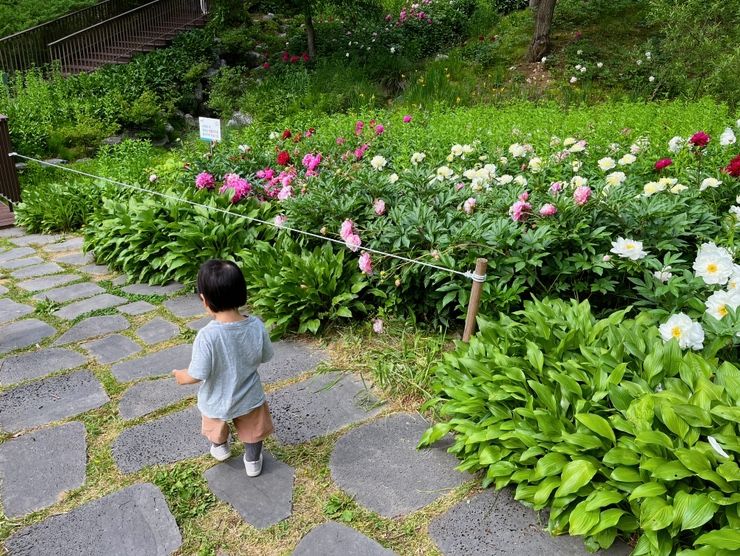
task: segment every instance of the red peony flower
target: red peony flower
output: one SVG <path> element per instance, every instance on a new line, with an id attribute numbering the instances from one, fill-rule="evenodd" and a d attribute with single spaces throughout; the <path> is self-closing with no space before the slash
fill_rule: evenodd
<path id="1" fill-rule="evenodd" d="M 300 57 L 296 55 L 292 55 L 289 60 L 291 64 L 297 63 L 300 59 Z"/>
<path id="2" fill-rule="evenodd" d="M 286 139 L 290 138 L 292 134 L 290 130 L 291 129 L 285 129 L 282 135 L 282 139 Z"/>
<path id="3" fill-rule="evenodd" d="M 710 141 L 710 136 L 703 131 L 700 131 L 691 136 L 689 140 L 690 143 L 698 148 L 704 148 Z"/>
<path id="4" fill-rule="evenodd" d="M 673 162 L 671 158 L 664 158 L 659 160 L 655 163 L 654 167 L 656 171 L 660 171 L 669 166 L 673 164 Z"/>
<path id="5" fill-rule="evenodd" d="M 727 166 L 724 171 L 731 176 L 736 178 L 740 177 L 740 153 L 733 158 L 731 160 Z"/>
<path id="6" fill-rule="evenodd" d="M 284 62 L 288 62 L 290 58 L 289 52 L 285 51 L 282 54 L 282 61 Z"/>
<path id="7" fill-rule="evenodd" d="M 310 57 L 309 57 L 308 53 L 304 52 L 301 57 L 303 62 L 308 62 L 310 61 Z"/>
<path id="8" fill-rule="evenodd" d="M 278 153 L 277 158 L 277 164 L 283 166 L 285 166 L 289 164 L 291 159 L 290 154 L 286 151 L 283 150 Z"/>

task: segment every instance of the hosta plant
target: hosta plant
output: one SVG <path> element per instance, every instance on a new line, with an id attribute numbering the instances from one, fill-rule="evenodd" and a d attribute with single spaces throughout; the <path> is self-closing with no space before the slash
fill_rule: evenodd
<path id="1" fill-rule="evenodd" d="M 493 320 L 480 319 L 480 332 L 467 344 L 461 344 L 436 368 L 436 397 L 430 401 L 447 420 L 426 431 L 420 445 L 429 445 L 451 431 L 457 439 L 450 450 L 461 459 L 460 469 L 483 472 L 483 485 L 516 486 L 516 498 L 536 509 L 550 508 L 549 531 L 584 536 L 590 550 L 611 546 L 617 536 L 637 539 L 633 555 L 730 555 L 740 550 L 740 435 L 740 370 L 731 364 L 702 356 L 701 352 L 682 351 L 675 339 L 665 343 L 646 315 L 629 321 L 622 310 L 602 320 L 595 319 L 587 302 L 550 300 L 526 302 L 523 311 Z"/>

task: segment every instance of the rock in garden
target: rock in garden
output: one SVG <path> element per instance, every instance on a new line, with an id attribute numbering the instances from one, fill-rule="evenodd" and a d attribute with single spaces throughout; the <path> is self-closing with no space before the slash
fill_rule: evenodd
<path id="1" fill-rule="evenodd" d="M 71 369 L 82 365 L 87 361 L 86 357 L 76 352 L 67 349 L 50 348 L 8 357 L 0 361 L 0 384 L 7 385 L 37 378 L 62 370 Z"/>
<path id="2" fill-rule="evenodd" d="M 300 542 L 291 556 L 344 556 L 351 555 L 374 556 L 392 556 L 396 553 L 383 547 L 378 543 L 352 528 L 335 522 L 329 522 L 313 528 Z"/>
<path id="3" fill-rule="evenodd" d="M 47 337 L 54 335 L 57 330 L 46 323 L 37 319 L 26 319 L 0 327 L 0 354 L 17 349 L 32 345 Z"/>

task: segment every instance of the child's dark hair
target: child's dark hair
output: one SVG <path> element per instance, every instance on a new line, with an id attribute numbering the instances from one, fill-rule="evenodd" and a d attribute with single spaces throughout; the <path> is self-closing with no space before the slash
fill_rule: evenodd
<path id="1" fill-rule="evenodd" d="M 245 304 L 247 298 L 245 281 L 242 272 L 233 261 L 209 260 L 201 265 L 197 278 L 197 285 L 198 293 L 202 294 L 208 307 L 214 312 L 219 312 L 238 308 Z"/>

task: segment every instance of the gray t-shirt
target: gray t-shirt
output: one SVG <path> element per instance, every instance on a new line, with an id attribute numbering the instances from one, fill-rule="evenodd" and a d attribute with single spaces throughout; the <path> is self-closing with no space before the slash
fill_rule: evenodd
<path id="1" fill-rule="evenodd" d="M 189 376 L 203 381 L 198 392 L 198 407 L 202 414 L 212 418 L 227 420 L 235 418 L 248 413 L 265 402 L 264 392 L 257 370 L 259 365 L 270 360 L 274 354 L 271 342 L 263 323 L 256 317 L 250 316 L 241 321 L 230 323 L 221 323 L 214 320 L 199 331 L 193 344 L 192 357 L 188 370 Z"/>

